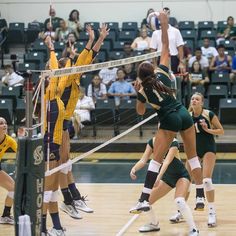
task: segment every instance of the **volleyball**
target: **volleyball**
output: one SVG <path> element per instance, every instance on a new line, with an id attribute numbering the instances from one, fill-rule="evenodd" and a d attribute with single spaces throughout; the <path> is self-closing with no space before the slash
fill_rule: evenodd
<path id="1" fill-rule="evenodd" d="M 159 29 L 160 27 L 160 23 L 158 18 L 159 12 L 153 12 L 149 14 L 147 18 L 147 22 L 151 30 L 152 29 L 154 31 Z"/>

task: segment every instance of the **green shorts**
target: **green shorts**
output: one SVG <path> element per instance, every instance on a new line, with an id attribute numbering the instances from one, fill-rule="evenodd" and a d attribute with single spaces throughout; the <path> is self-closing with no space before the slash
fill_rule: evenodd
<path id="1" fill-rule="evenodd" d="M 206 153 L 209 152 L 216 153 L 216 144 L 214 143 L 206 143 L 203 145 L 197 145 L 197 156 L 198 154 L 199 158 L 203 158 Z"/>
<path id="2" fill-rule="evenodd" d="M 163 120 L 160 121 L 160 129 L 168 130 L 176 132 L 188 129 L 189 128 L 193 125 L 193 121 L 192 118 L 186 108 L 182 105 L 181 107 L 177 109 L 172 111 L 165 116 Z"/>

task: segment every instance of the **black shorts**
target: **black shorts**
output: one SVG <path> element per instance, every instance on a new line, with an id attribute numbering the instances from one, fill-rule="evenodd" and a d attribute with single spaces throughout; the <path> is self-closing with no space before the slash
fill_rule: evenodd
<path id="1" fill-rule="evenodd" d="M 1 163 L 0 161 L 0 172 L 2 170 Z"/>

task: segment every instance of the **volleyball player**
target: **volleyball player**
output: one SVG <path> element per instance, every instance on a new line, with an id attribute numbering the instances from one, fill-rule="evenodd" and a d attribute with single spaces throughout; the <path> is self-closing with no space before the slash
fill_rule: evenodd
<path id="1" fill-rule="evenodd" d="M 164 196 L 170 191 L 174 188 L 176 188 L 175 193 L 175 202 L 179 210 L 185 217 L 189 227 L 189 235 L 193 236 L 197 236 L 199 233 L 195 224 L 191 211 L 189 207 L 185 201 L 185 197 L 190 185 L 190 177 L 184 165 L 179 158 L 179 144 L 177 139 L 174 139 L 164 160 L 158 176 L 156 182 L 155 186 L 151 189 L 145 188 L 150 194 L 149 200 L 151 205 Z M 153 152 L 153 145 L 155 138 L 149 140 L 144 153 L 142 157 L 135 165 L 131 170 L 130 175 L 132 179 L 136 179 L 136 172 L 145 166 Z M 146 208 L 145 211 L 150 210 L 149 214 L 151 222 L 144 226 L 139 229 L 140 232 L 160 231 L 159 223 L 156 218 L 152 208 Z M 132 208 L 130 213 L 138 213 L 136 212 L 132 212 Z"/>
<path id="2" fill-rule="evenodd" d="M 46 89 L 45 98 L 45 105 L 46 109 L 45 120 L 45 124 L 46 128 L 44 138 L 44 154 L 46 162 L 49 158 L 49 169 L 53 169 L 59 165 L 60 155 L 59 151 L 62 141 L 63 122 L 65 113 L 64 105 L 60 97 L 64 91 L 67 79 L 67 75 L 61 78 L 55 77 L 50 78 Z M 45 177 L 44 196 L 43 208 L 42 225 L 42 235 L 59 236 L 65 236 L 64 230 L 61 225 L 58 209 L 58 197 L 59 177 L 59 173 L 57 172 Z M 53 44 L 50 36 L 45 38 L 45 43 L 48 47 L 50 51 L 50 57 L 48 65 L 49 69 L 57 69 L 60 67 L 71 67 L 70 61 L 65 58 L 61 59 L 58 63 L 54 49 L 54 45 Z M 49 210 L 53 224 L 53 228 L 47 231 L 46 222 L 47 210 Z M 47 168 L 47 162 L 46 165 Z"/>
<path id="3" fill-rule="evenodd" d="M 203 182 L 207 200 L 208 202 L 208 227 L 214 227 L 217 225 L 215 205 L 214 203 L 215 199 L 215 194 L 214 187 L 212 183 L 212 176 L 214 169 L 216 158 L 216 144 L 214 139 L 214 135 L 223 135 L 224 131 L 222 126 L 217 116 L 211 111 L 203 108 L 204 102 L 204 96 L 200 93 L 196 93 L 192 95 L 189 110 L 190 113 L 194 122 L 196 133 L 196 141 L 197 153 L 202 163 L 203 178 Z M 170 219 L 173 222 L 178 222 L 182 217 L 181 213 L 177 213 L 175 216 Z"/>
<path id="4" fill-rule="evenodd" d="M 167 16 L 164 12 L 160 12 L 158 16 L 160 20 L 162 35 L 162 49 L 159 68 L 158 66 L 157 71 L 155 75 L 153 65 L 149 62 L 144 62 L 139 65 L 138 72 L 138 79 L 135 83 L 135 87 L 138 92 L 136 108 L 139 115 L 143 115 L 146 110 L 145 103 L 149 103 L 156 111 L 159 117 L 160 123 L 160 127 L 156 133 L 154 147 L 154 160 L 151 161 L 149 165 L 148 176 L 147 181 L 151 188 L 155 183 L 163 158 L 167 151 L 172 141 L 178 132 L 180 132 L 184 145 L 185 152 L 186 152 L 191 171 L 195 181 L 197 190 L 196 203 L 196 210 L 204 208 L 204 192 L 203 188 L 201 166 L 197 156 L 195 131 L 192 119 L 186 108 L 180 103 L 176 99 L 171 89 L 171 80 L 169 76 L 169 43 L 167 31 L 168 27 L 168 20 Z M 148 203 L 149 194 L 146 194 L 136 206 L 137 210 L 144 208 Z"/>
<path id="5" fill-rule="evenodd" d="M 5 200 L 5 204 L 2 216 L 0 218 L 0 224 L 14 224 L 14 220 L 10 213 L 13 202 L 14 194 L 14 181 L 6 172 L 2 170 L 1 165 L 1 161 L 0 163 L 0 186 L 8 191 L 8 192 L 7 196 Z M 17 142 L 11 137 L 7 134 L 7 128 L 8 126 L 6 120 L 2 117 L 0 117 L 0 161 L 7 150 L 11 148 L 15 153 L 17 149 Z"/>
<path id="6" fill-rule="evenodd" d="M 80 95 L 80 82 L 81 74 L 77 74 L 69 76 L 65 90 L 61 97 L 63 102 L 65 106 L 65 115 L 63 125 L 63 143 L 61 147 L 61 161 L 66 163 L 69 159 L 70 149 L 70 141 L 68 129 L 68 125 L 72 117 L 78 100 Z M 85 198 L 81 195 L 75 184 L 72 172 L 72 165 L 71 165 L 62 169 L 60 175 L 60 180 L 61 190 L 64 197 L 64 201 L 61 206 L 61 209 L 73 217 L 73 204 L 77 208 L 75 209 L 90 213 L 94 211 L 85 204 Z M 92 46 L 94 39 L 94 32 L 89 24 L 86 28 L 89 36 L 88 44 L 87 42 L 85 49 L 81 53 L 78 58 L 74 66 L 78 66 L 90 64 L 93 60 L 97 54 L 104 40 L 108 33 L 107 25 L 103 24 L 100 30 L 100 35 L 97 41 L 93 47 Z"/>

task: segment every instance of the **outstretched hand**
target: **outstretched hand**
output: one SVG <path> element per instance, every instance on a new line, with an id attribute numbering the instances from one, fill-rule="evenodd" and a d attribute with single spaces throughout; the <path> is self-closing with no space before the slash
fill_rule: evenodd
<path id="1" fill-rule="evenodd" d="M 133 167 L 130 172 L 130 176 L 132 180 L 135 180 L 137 177 L 135 173 L 136 171 L 134 167 Z"/>
<path id="2" fill-rule="evenodd" d="M 76 54 L 77 49 L 73 47 L 75 46 L 73 45 L 71 45 L 70 48 L 70 58 L 74 59 L 74 58 Z"/>
<path id="3" fill-rule="evenodd" d="M 105 39 L 108 34 L 110 29 L 109 30 L 107 24 L 103 23 L 102 26 L 99 31 L 100 33 L 100 38 Z"/>
<path id="4" fill-rule="evenodd" d="M 137 79 L 135 80 L 133 85 L 137 93 L 142 87 L 141 82 Z"/>
<path id="5" fill-rule="evenodd" d="M 46 37 L 44 40 L 45 45 L 47 46 L 49 50 L 54 50 L 54 45 L 52 41 L 52 39 L 49 35 L 47 36 Z"/>
<path id="6" fill-rule="evenodd" d="M 86 26 L 86 32 L 87 32 L 89 36 L 89 40 L 94 41 L 95 37 L 94 31 L 91 25 L 89 24 L 87 25 Z"/>

